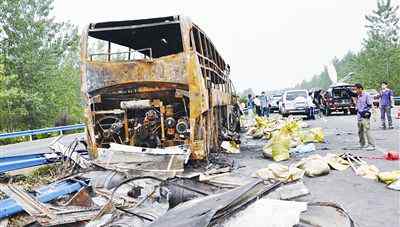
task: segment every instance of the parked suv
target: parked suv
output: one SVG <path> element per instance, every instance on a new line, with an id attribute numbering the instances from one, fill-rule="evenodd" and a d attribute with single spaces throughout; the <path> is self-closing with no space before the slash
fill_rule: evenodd
<path id="1" fill-rule="evenodd" d="M 353 87 L 353 85 L 347 84 L 335 84 L 337 85 L 332 85 L 326 92 L 323 99 L 324 111 L 325 115 L 329 116 L 330 115 L 334 112 L 342 112 L 345 114 L 351 113 L 352 114 L 356 114 L 356 108 L 355 103 L 350 94 L 350 92 Z"/>
<path id="2" fill-rule="evenodd" d="M 312 107 L 315 107 L 309 94 L 307 90 L 289 90 L 283 93 L 282 99 L 279 106 L 281 114 L 285 117 L 289 115 L 305 115 L 310 116 L 310 111 Z"/>

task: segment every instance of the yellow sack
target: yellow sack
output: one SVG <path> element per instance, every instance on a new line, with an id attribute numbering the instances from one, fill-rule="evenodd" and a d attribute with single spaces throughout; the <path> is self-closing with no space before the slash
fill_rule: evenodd
<path id="1" fill-rule="evenodd" d="M 330 170 L 329 166 L 325 159 L 321 156 L 317 154 L 313 155 L 311 155 L 307 157 L 300 160 L 295 166 L 301 169 L 305 170 L 305 174 L 310 177 L 320 176 L 324 175 L 329 174 Z"/>
<path id="2" fill-rule="evenodd" d="M 304 170 L 291 166 L 287 166 L 276 163 L 272 163 L 267 166 L 267 168 L 264 168 L 259 170 L 254 174 L 259 177 L 265 180 L 272 179 L 273 179 L 285 182 L 289 182 L 300 179 L 304 176 Z"/>
<path id="3" fill-rule="evenodd" d="M 302 143 L 308 143 L 317 142 L 315 141 L 315 137 L 312 133 L 308 132 L 302 132 L 300 135 L 300 136 Z"/>
<path id="4" fill-rule="evenodd" d="M 342 158 L 335 154 L 329 153 L 328 152 L 324 158 L 328 163 L 328 164 L 332 169 L 342 171 L 347 169 L 350 165 L 350 163 Z"/>
<path id="5" fill-rule="evenodd" d="M 289 150 L 290 140 L 290 136 L 284 133 L 278 133 L 277 135 L 273 136 L 272 140 L 272 144 L 271 148 L 272 152 L 272 157 L 274 161 L 281 161 L 289 159 Z"/>
<path id="6" fill-rule="evenodd" d="M 314 137 L 315 142 L 322 143 L 324 142 L 324 134 L 322 128 L 313 128 L 310 130 Z"/>
<path id="7" fill-rule="evenodd" d="M 357 168 L 356 169 L 356 175 L 362 176 L 362 177 L 370 179 L 377 179 L 377 177 L 379 173 L 379 169 L 375 166 L 373 165 L 363 164 Z"/>
<path id="8" fill-rule="evenodd" d="M 378 179 L 386 184 L 389 184 L 394 182 L 395 181 L 400 178 L 400 170 L 394 170 L 396 171 L 384 172 L 380 172 L 378 175 Z"/>
<path id="9" fill-rule="evenodd" d="M 299 121 L 291 119 L 286 122 L 285 123 L 281 129 L 280 128 L 281 132 L 286 133 L 292 133 L 296 132 L 300 129 L 300 125 Z"/>
<path id="10" fill-rule="evenodd" d="M 255 119 L 256 123 L 256 127 L 260 128 L 264 128 L 268 127 L 268 123 L 266 119 L 258 116 L 256 116 Z"/>

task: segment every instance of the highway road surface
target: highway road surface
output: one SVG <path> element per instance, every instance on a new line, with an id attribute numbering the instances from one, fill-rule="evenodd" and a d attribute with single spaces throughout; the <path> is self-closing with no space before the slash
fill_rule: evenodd
<path id="1" fill-rule="evenodd" d="M 12 144 L 1 146 L 0 147 L 0 157 L 19 155 L 26 154 L 30 154 L 47 153 L 52 151 L 48 148 L 48 146 L 56 137 L 51 137 L 53 138 L 49 138 L 43 139 L 30 141 L 18 143 L 16 144 Z M 78 134 L 73 134 L 62 136 L 64 137 L 60 140 L 63 144 L 68 145 L 76 139 L 83 138 L 84 134 L 82 133 L 76 133 Z"/>

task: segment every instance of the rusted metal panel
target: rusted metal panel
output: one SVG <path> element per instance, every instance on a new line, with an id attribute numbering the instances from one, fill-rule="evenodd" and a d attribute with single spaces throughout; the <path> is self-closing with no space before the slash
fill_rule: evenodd
<path id="1" fill-rule="evenodd" d="M 91 92 L 102 88 L 111 86 L 131 83 L 132 84 L 143 82 L 155 82 L 170 83 L 187 84 L 186 73 L 186 67 L 187 59 L 184 53 L 167 56 L 152 60 L 144 60 L 129 62 L 99 62 L 95 61 L 86 63 L 86 72 L 85 81 L 86 79 L 87 92 Z"/>

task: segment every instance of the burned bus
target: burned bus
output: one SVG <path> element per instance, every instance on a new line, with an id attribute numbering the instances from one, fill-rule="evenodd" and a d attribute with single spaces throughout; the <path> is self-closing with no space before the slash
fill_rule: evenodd
<path id="1" fill-rule="evenodd" d="M 231 138 L 232 132 L 238 129 L 239 119 L 233 85 L 229 77 L 230 68 L 206 34 L 186 17 L 180 16 L 172 16 L 159 18 L 92 23 L 84 30 L 81 39 L 81 89 L 84 97 L 86 124 L 86 140 L 89 152 L 93 158 L 97 156 L 99 148 L 107 148 L 112 144 L 119 144 L 136 148 L 161 149 L 168 151 L 168 147 L 180 146 L 186 147 L 190 152 L 190 158 L 194 160 L 204 160 L 211 151 L 218 151 L 222 140 Z M 97 42 L 101 49 L 92 44 Z"/>

